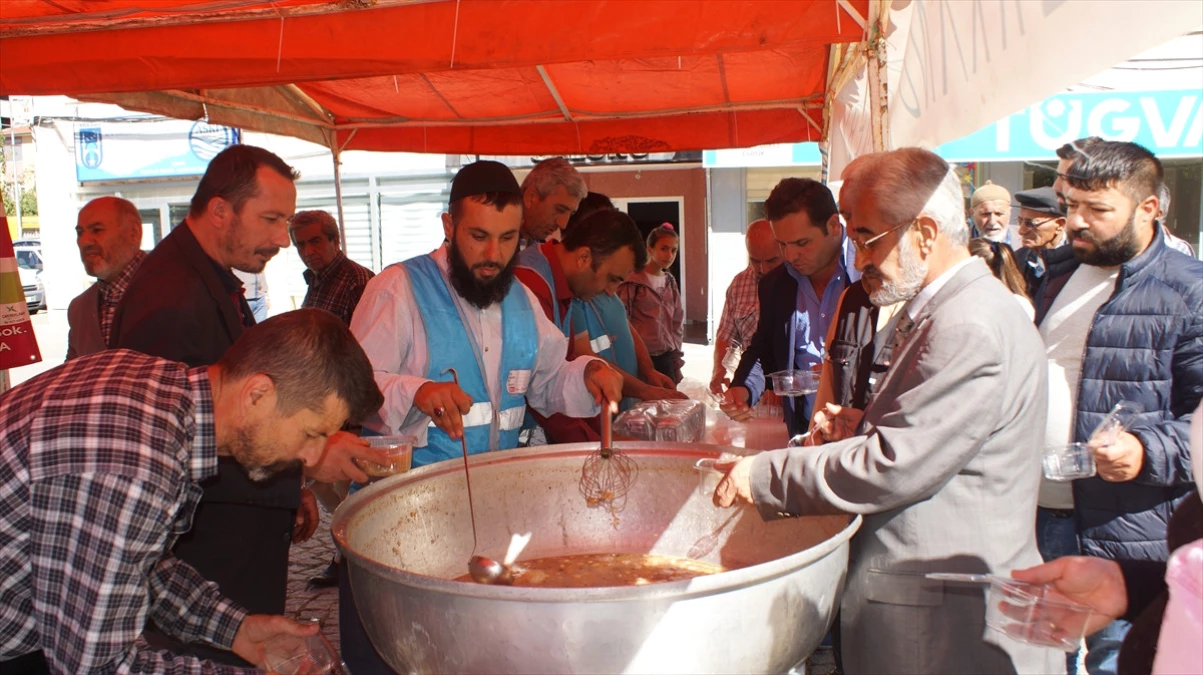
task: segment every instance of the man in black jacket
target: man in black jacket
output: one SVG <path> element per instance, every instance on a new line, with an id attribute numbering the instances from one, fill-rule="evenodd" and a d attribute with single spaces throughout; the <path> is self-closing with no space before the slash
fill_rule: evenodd
<path id="1" fill-rule="evenodd" d="M 256 322 L 231 267 L 254 274 L 262 271 L 268 261 L 289 244 L 288 223 L 296 207 L 295 171 L 275 154 L 254 146 L 234 145 L 213 158 L 194 195 L 188 216 L 150 253 L 134 277 L 115 314 L 110 347 L 125 348 L 199 367 L 216 363 L 244 330 Z M 178 540 L 174 553 L 220 587 L 222 593 L 253 613 L 279 614 L 284 611 L 289 544 L 309 537 L 317 525 L 317 504 L 309 490 L 302 490 L 300 469 L 288 470 L 263 483 L 252 483 L 233 461 L 221 460 L 216 478 L 203 482 L 204 493 L 189 533 Z M 367 480 L 350 461 L 351 452 L 371 458 L 373 453 L 347 433 L 333 435 L 323 457 L 323 467 L 309 474 L 330 482 L 344 479 Z M 198 645 L 184 646 L 167 641 L 160 644 L 222 662 L 242 664 L 229 653 Z"/>

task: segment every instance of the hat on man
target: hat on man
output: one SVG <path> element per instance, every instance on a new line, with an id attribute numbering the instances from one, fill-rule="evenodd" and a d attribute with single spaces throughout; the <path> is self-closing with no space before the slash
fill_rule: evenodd
<path id="1" fill-rule="evenodd" d="M 987 182 L 974 191 L 971 198 L 971 207 L 976 207 L 983 202 L 998 201 L 1005 201 L 1009 203 L 1011 199 L 1011 195 L 1005 187 L 991 183 L 988 179 Z"/>
<path id="2" fill-rule="evenodd" d="M 1036 189 L 1021 191 L 1015 194 L 1016 205 L 1023 209 L 1060 217 L 1066 217 L 1066 211 L 1052 187 L 1042 187 Z"/>
<path id="3" fill-rule="evenodd" d="M 522 195 L 521 189 L 510 168 L 499 162 L 487 160 L 480 160 L 462 167 L 452 181 L 449 201 L 454 202 L 466 197 L 490 193 L 507 193 L 517 195 Z"/>

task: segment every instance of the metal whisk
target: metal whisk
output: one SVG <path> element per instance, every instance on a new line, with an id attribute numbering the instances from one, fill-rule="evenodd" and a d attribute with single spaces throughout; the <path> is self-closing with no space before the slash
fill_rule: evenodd
<path id="1" fill-rule="evenodd" d="M 628 492 L 637 479 L 638 467 L 634 460 L 612 446 L 612 417 L 616 404 L 609 402 L 603 407 L 601 415 L 601 442 L 598 452 L 589 455 L 583 464 L 579 486 L 589 508 L 606 507 L 614 516 L 625 507 Z"/>

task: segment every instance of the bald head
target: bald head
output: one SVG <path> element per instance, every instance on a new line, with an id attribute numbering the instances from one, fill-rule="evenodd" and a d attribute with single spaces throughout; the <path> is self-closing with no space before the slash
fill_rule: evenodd
<path id="1" fill-rule="evenodd" d="M 77 244 L 84 267 L 88 274 L 106 282 L 112 280 L 130 261 L 139 252 L 142 235 L 142 221 L 137 209 L 130 201 L 116 197 L 106 196 L 91 200 L 79 213 L 76 226 Z"/>
<path id="2" fill-rule="evenodd" d="M 746 236 L 746 245 L 750 264 L 755 271 L 758 277 L 762 277 L 770 271 L 780 265 L 783 259 L 781 255 L 780 248 L 774 236 L 770 223 L 767 219 L 760 219 L 749 224 Z"/>

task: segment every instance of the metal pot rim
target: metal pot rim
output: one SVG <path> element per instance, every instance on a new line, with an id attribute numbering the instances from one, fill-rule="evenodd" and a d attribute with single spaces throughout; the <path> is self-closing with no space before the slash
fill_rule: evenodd
<path id="1" fill-rule="evenodd" d="M 407 586 L 436 593 L 505 601 L 559 603 L 645 601 L 651 598 L 687 598 L 727 592 L 749 586 L 757 585 L 800 569 L 828 555 L 842 546 L 857 532 L 862 522 L 861 515 L 855 515 L 841 531 L 817 545 L 777 559 L 722 573 L 681 581 L 629 587 L 577 588 L 541 588 L 494 586 L 457 581 L 410 572 L 378 562 L 351 549 L 346 542 L 346 523 L 375 496 L 432 478 L 462 471 L 462 462 L 449 460 L 425 466 L 375 482 L 352 495 L 339 506 L 332 519 L 331 528 L 334 540 L 343 555 L 357 567 Z M 572 443 L 476 454 L 469 457 L 471 467 L 521 462 L 531 458 L 584 456 L 597 450 L 596 443 Z M 703 444 L 636 442 L 618 442 L 615 447 L 633 456 L 678 456 L 691 459 L 713 458 L 722 453 L 746 455 L 755 454 L 740 448 Z"/>

